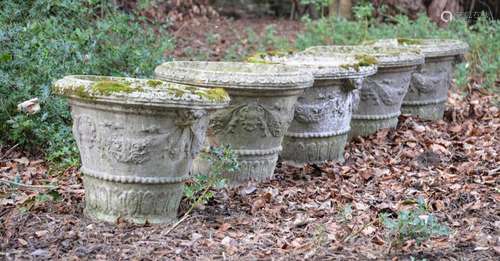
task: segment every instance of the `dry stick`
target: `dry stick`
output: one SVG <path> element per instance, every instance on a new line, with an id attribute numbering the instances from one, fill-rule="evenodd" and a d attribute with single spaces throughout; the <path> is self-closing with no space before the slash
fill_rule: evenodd
<path id="1" fill-rule="evenodd" d="M 191 206 L 188 210 L 183 216 L 180 220 L 175 223 L 169 228 L 164 235 L 168 235 L 171 232 L 179 225 L 189 217 L 189 215 L 193 210 L 201 201 L 202 198 L 204 198 L 205 194 L 208 193 L 208 192 L 211 187 L 212 186 L 207 186 L 203 192 Z"/>
<path id="2" fill-rule="evenodd" d="M 16 144 L 8 150 L 5 152 L 5 154 L 0 157 L 0 160 L 6 158 L 13 150 L 19 146 L 19 143 Z"/>
<path id="3" fill-rule="evenodd" d="M 500 167 L 497 168 L 492 170 L 491 169 L 488 173 L 488 175 L 493 175 L 491 176 L 498 175 L 498 171 L 500 170 Z"/>
<path id="4" fill-rule="evenodd" d="M 370 225 L 374 224 L 377 220 L 378 219 L 374 219 L 374 220 L 368 223 L 364 224 L 361 228 L 362 229 L 357 230 L 357 231 L 350 234 L 342 241 L 345 242 L 346 242 L 352 238 L 356 236 L 360 233 L 367 227 Z"/>
<path id="5" fill-rule="evenodd" d="M 58 186 L 46 185 L 32 185 L 15 182 L 3 179 L 0 179 L 0 183 L 8 184 L 13 185 L 14 185 L 22 187 L 30 188 L 41 189 L 56 189 L 57 187 Z"/>

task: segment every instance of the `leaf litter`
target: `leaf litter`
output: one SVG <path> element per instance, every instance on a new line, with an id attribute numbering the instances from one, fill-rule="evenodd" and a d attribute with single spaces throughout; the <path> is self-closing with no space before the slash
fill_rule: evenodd
<path id="1" fill-rule="evenodd" d="M 47 164 L 35 156 L 16 151 L 0 162 L 0 200 L 0 257 L 7 259 L 135 259 L 153 260 L 272 259 L 282 260 L 297 259 L 344 259 L 348 260 L 371 259 L 409 260 L 416 258 L 455 260 L 493 260 L 500 252 L 499 186 L 500 160 L 500 111 L 492 102 L 492 96 L 474 89 L 464 97 L 451 92 L 450 103 L 454 106 L 447 109 L 444 120 L 435 122 L 424 121 L 402 114 L 397 130 L 383 130 L 367 138 L 355 138 L 346 148 L 346 160 L 343 164 L 329 162 L 319 166 L 307 166 L 300 168 L 279 164 L 272 181 L 229 190 L 219 190 L 206 207 L 196 209 L 191 217 L 166 236 L 169 225 L 153 225 L 139 226 L 120 221 L 115 224 L 107 224 L 87 219 L 83 216 L 84 194 L 80 173 L 75 169 L 69 169 L 56 177 L 47 173 Z M 429 212 L 452 231 L 448 236 L 434 236 L 420 243 L 410 238 L 394 248 L 393 240 L 379 218 L 383 213 L 395 217 L 400 211 L 415 208 L 420 197 L 424 200 Z"/>

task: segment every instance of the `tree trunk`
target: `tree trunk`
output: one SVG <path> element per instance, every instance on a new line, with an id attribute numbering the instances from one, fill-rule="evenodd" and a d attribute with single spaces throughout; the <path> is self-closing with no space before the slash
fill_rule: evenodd
<path id="1" fill-rule="evenodd" d="M 329 15 L 331 16 L 335 16 L 342 17 L 348 19 L 352 18 L 352 4 L 353 6 L 352 0 L 332 0 L 332 2 L 329 7 Z"/>

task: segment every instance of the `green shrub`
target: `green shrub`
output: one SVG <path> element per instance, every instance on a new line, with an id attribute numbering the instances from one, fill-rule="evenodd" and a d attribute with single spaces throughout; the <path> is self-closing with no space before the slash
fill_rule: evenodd
<path id="1" fill-rule="evenodd" d="M 13 144 L 17 143 L 26 149 L 34 149 L 44 152 L 47 159 L 55 163 L 73 165 L 78 162 L 78 154 L 70 130 L 71 119 L 67 104 L 64 99 L 54 96 L 50 90 L 51 82 L 68 74 L 94 74 L 120 76 L 147 76 L 151 74 L 154 66 L 161 62 L 164 50 L 173 46 L 173 40 L 167 36 L 158 37 L 154 29 L 140 23 L 137 17 L 118 10 L 106 1 L 88 0 L 6 0 L 0 2 L 0 73 L 0 142 Z M 16 110 L 17 103 L 37 96 L 41 104 L 41 111 L 34 115 L 26 115 Z"/>
<path id="2" fill-rule="evenodd" d="M 463 19 L 455 19 L 445 28 L 440 28 L 424 14 L 420 15 L 417 20 L 411 20 L 406 16 L 400 15 L 388 18 L 389 22 L 379 23 L 372 17 L 373 8 L 370 4 L 354 7 L 356 21 L 350 21 L 337 17 L 328 17 L 316 20 L 304 18 L 305 31 L 297 34 L 296 47 L 301 50 L 314 45 L 347 44 L 359 44 L 363 41 L 397 37 L 410 38 L 443 38 L 460 39 L 466 41 L 470 47 L 467 63 L 457 67 L 456 76 L 458 86 L 465 86 L 473 75 L 485 80 L 480 85 L 498 94 L 499 90 L 494 86 L 495 81 L 500 75 L 500 33 L 500 21 L 494 20 L 488 20 L 486 16 L 481 16 L 474 24 L 470 25 Z"/>

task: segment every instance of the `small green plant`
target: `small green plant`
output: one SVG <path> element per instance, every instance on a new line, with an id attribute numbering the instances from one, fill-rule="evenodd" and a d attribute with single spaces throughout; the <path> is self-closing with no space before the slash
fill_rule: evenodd
<path id="1" fill-rule="evenodd" d="M 400 245 L 409 240 L 415 240 L 418 244 L 434 236 L 447 236 L 450 232 L 449 228 L 445 225 L 440 224 L 436 218 L 428 212 L 426 205 L 423 199 L 419 198 L 417 207 L 413 209 L 399 211 L 396 218 L 391 218 L 389 213 L 384 213 L 380 214 L 379 218 L 381 222 L 389 232 L 389 236 L 392 240 L 392 245 Z"/>
<path id="2" fill-rule="evenodd" d="M 316 225 L 314 233 L 314 245 L 318 248 L 326 244 L 328 240 L 328 236 L 326 230 L 326 228 L 324 224 L 319 224 L 317 225 Z"/>
<path id="3" fill-rule="evenodd" d="M 210 147 L 207 153 L 201 154 L 203 159 L 206 160 L 210 167 L 208 173 L 195 176 L 191 184 L 184 187 L 184 195 L 191 203 L 191 208 L 185 213 L 188 214 L 196 207 L 201 204 L 206 204 L 213 196 L 211 189 L 218 188 L 222 188 L 225 184 L 225 179 L 223 178 L 223 174 L 232 173 L 238 170 L 239 166 L 236 155 L 229 145 L 226 146 Z"/>
<path id="4" fill-rule="evenodd" d="M 352 215 L 353 209 L 352 211 L 352 206 L 351 204 L 347 204 L 341 208 L 340 211 L 339 216 L 340 222 L 345 223 L 351 220 L 352 219 Z"/>
<path id="5" fill-rule="evenodd" d="M 190 184 L 184 186 L 184 195 L 189 202 L 190 206 L 181 219 L 171 226 L 169 230 L 166 231 L 167 234 L 174 230 L 178 225 L 188 218 L 190 214 L 197 206 L 208 203 L 208 202 L 214 195 L 211 190 L 217 188 L 221 188 L 225 185 L 225 180 L 222 175 L 226 173 L 231 173 L 239 170 L 239 165 L 236 154 L 229 145 L 224 146 L 211 146 L 206 153 L 201 153 L 202 158 L 205 159 L 210 167 L 208 173 L 195 176 Z"/>

